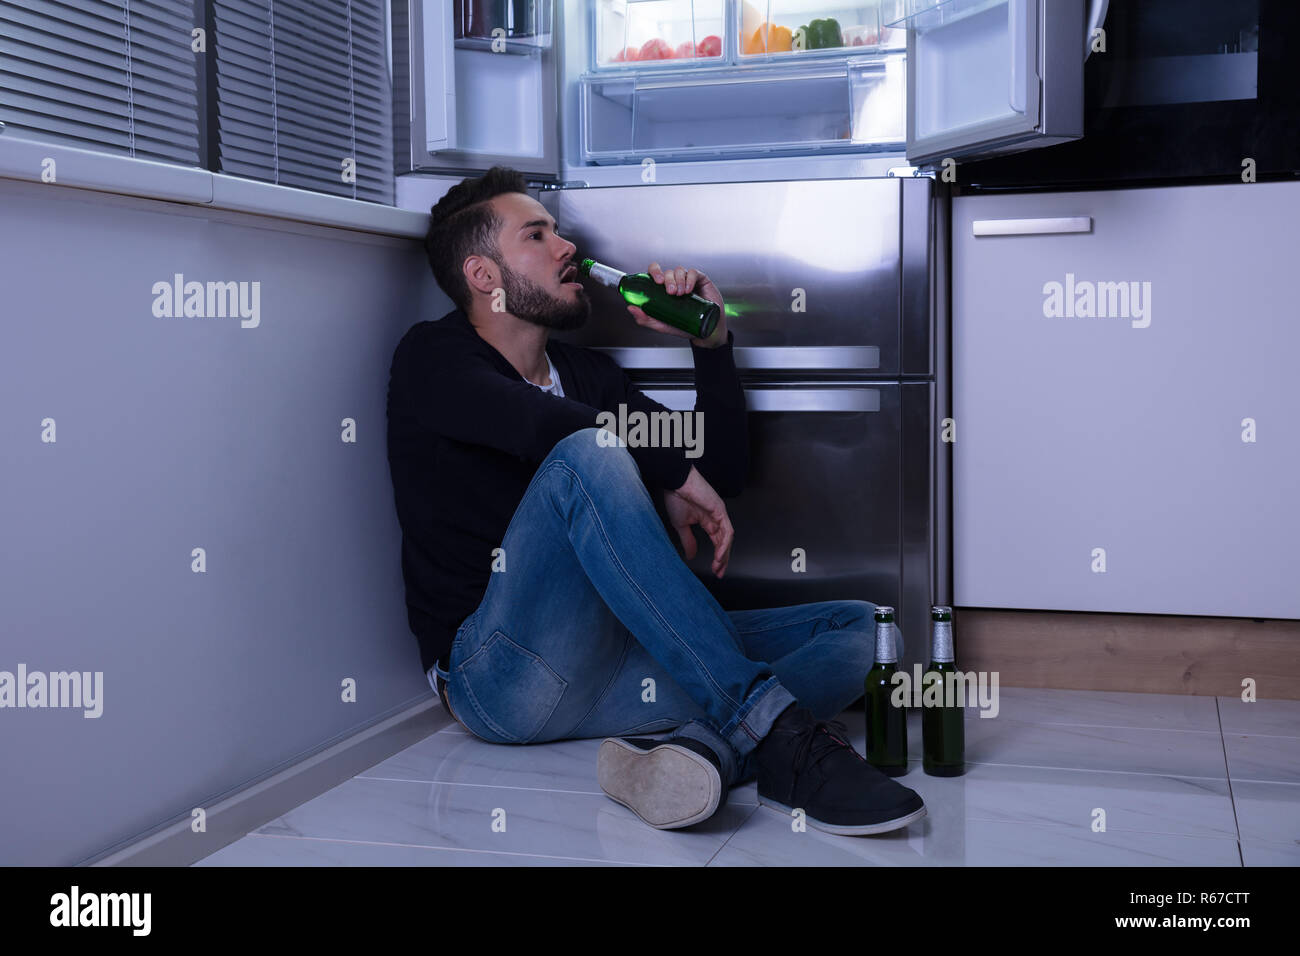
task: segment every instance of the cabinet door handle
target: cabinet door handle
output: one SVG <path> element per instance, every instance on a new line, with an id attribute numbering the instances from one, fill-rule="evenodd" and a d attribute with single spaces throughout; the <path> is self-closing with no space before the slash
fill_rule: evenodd
<path id="1" fill-rule="evenodd" d="M 974 236 L 1004 236 L 1073 233 L 1088 233 L 1092 231 L 1092 217 L 1064 217 L 1052 218 L 990 220 L 976 220 L 972 222 Z"/>

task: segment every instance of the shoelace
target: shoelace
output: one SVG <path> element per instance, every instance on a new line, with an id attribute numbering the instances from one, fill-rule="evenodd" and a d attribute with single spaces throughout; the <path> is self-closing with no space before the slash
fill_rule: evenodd
<path id="1" fill-rule="evenodd" d="M 801 735 L 794 754 L 792 769 L 797 779 L 805 761 L 811 756 L 813 760 L 811 766 L 815 766 L 842 746 L 860 760 L 864 759 L 847 743 L 847 727 L 839 720 L 826 721 L 818 720 L 806 731 Z M 823 738 L 819 732 L 824 730 L 827 736 Z M 814 750 L 817 744 L 822 745 Z"/>

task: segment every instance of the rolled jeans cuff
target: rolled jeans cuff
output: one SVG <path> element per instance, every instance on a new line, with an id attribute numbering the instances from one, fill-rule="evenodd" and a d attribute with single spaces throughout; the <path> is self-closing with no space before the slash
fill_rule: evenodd
<path id="1" fill-rule="evenodd" d="M 722 735 L 700 720 L 691 720 L 674 731 L 673 737 L 685 737 L 699 741 L 710 747 L 719 757 L 724 784 L 729 787 L 738 784 L 745 778 L 752 763 L 751 754 L 770 730 L 779 715 L 796 700 L 773 676 L 765 681 L 748 699 L 737 715 L 735 720 L 724 729 L 726 736 Z"/>

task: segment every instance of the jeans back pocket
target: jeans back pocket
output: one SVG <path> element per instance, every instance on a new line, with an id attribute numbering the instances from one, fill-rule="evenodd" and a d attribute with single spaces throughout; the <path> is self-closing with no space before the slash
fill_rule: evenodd
<path id="1" fill-rule="evenodd" d="M 529 743 L 539 734 L 558 705 L 567 685 L 539 656 L 512 641 L 501 630 L 496 630 L 480 648 L 455 669 L 463 676 L 462 687 L 475 715 L 506 743 Z"/>

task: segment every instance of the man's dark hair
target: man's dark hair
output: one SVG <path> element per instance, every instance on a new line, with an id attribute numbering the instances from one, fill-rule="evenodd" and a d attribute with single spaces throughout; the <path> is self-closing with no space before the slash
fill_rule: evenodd
<path id="1" fill-rule="evenodd" d="M 438 285 L 461 310 L 469 312 L 471 293 L 462 271 L 466 257 L 485 254 L 500 264 L 503 260 L 497 240 L 503 222 L 487 201 L 498 195 L 510 192 L 527 193 L 525 176 L 518 171 L 504 166 L 494 166 L 479 178 L 468 178 L 453 187 L 432 207 L 430 225 L 424 241 L 426 254 Z"/>

